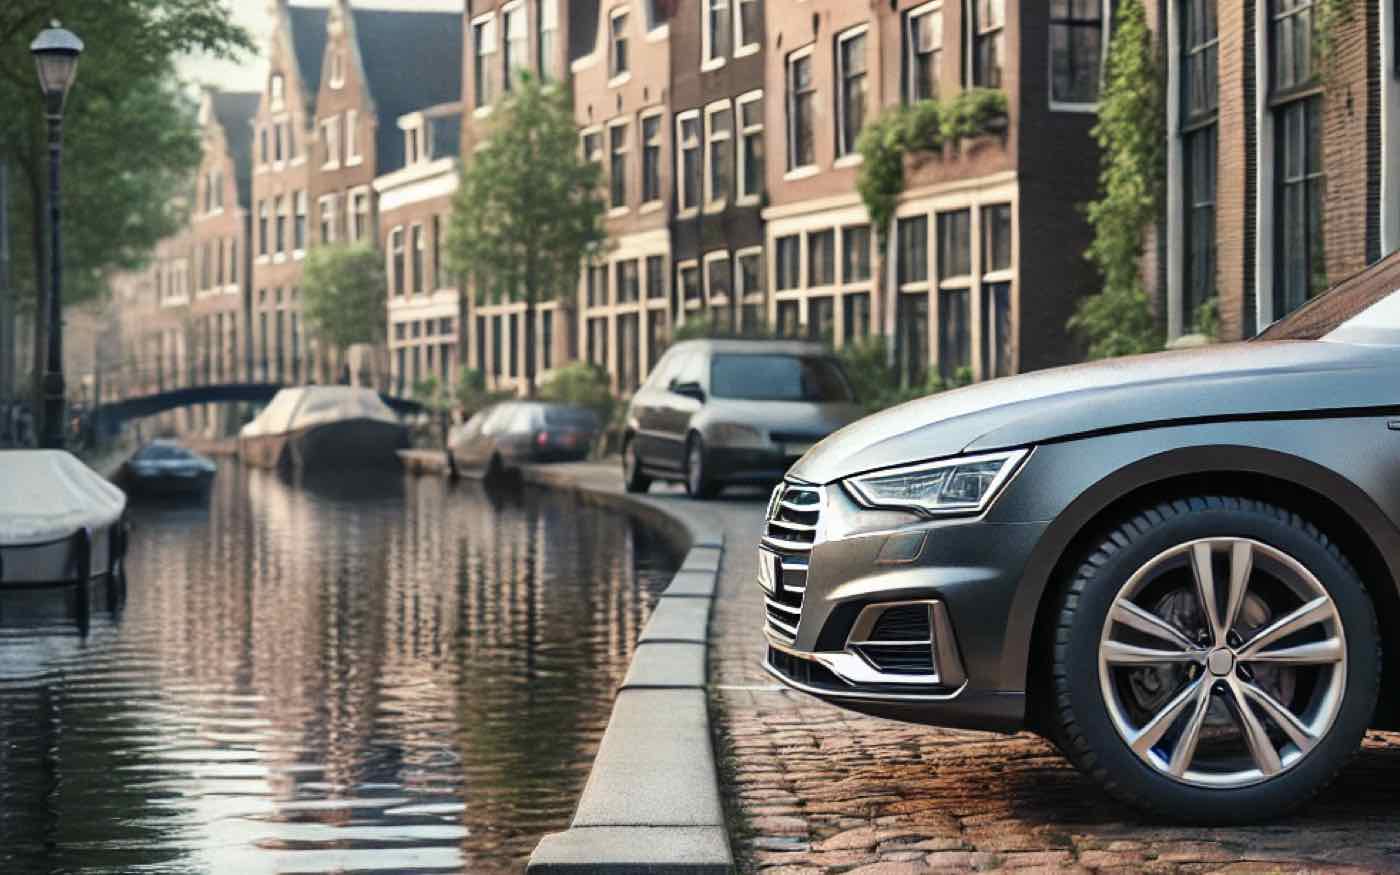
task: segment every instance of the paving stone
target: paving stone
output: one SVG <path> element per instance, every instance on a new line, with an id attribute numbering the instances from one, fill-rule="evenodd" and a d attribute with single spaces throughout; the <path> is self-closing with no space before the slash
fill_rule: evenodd
<path id="1" fill-rule="evenodd" d="M 531 875 L 613 875 L 617 873 L 666 871 L 691 875 L 728 875 L 732 870 L 732 860 L 723 827 L 702 828 L 591 827 L 575 828 L 545 837 L 530 859 L 527 872 Z"/>
<path id="2" fill-rule="evenodd" d="M 706 680 L 706 648 L 704 644 L 669 642 L 641 643 L 636 650 L 621 688 L 704 688 Z"/>

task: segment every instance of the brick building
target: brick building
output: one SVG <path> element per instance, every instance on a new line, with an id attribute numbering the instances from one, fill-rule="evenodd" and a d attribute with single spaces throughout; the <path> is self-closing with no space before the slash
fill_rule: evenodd
<path id="1" fill-rule="evenodd" d="M 783 333 L 830 337 L 839 345 L 876 330 L 894 337 L 904 372 L 917 383 L 931 365 L 947 380 L 968 374 L 980 379 L 1062 363 L 1077 357 L 1063 327 L 1077 296 L 1095 290 L 1098 281 L 1082 256 L 1090 237 L 1079 206 L 1094 195 L 1098 153 L 1088 134 L 1094 119 L 1110 4 L 1096 0 L 1019 5 L 995 0 L 875 3 L 773 0 L 767 4 L 766 128 L 773 133 L 768 166 L 769 204 L 765 209 L 770 316 Z M 854 145 L 862 124 L 887 107 L 929 98 L 946 99 L 972 87 L 1001 89 L 1009 102 L 1005 131 L 945 145 L 940 154 L 908 157 L 906 184 L 890 234 L 885 287 L 898 291 L 880 302 L 874 234 L 855 186 L 861 158 Z"/>
<path id="2" fill-rule="evenodd" d="M 201 101 L 202 157 L 196 180 L 190 227 L 191 231 L 193 297 L 190 304 L 192 354 L 198 378 L 205 383 L 235 382 L 246 372 L 246 356 L 240 344 L 247 334 L 251 258 L 248 243 L 251 224 L 251 169 L 253 122 L 261 96 L 256 93 L 229 93 L 206 91 Z M 208 405 L 195 411 L 196 421 L 213 433 L 226 433 L 235 424 L 220 405 Z"/>
<path id="3" fill-rule="evenodd" d="M 606 218 L 610 249 L 583 269 L 578 294 L 579 358 L 603 366 L 612 375 L 614 390 L 629 395 L 649 373 L 670 330 L 671 297 L 667 286 L 672 264 L 670 222 L 672 186 L 670 103 L 670 4 L 648 0 L 612 0 L 595 8 L 589 3 L 571 5 L 572 25 L 580 54 L 572 62 L 575 118 L 584 155 L 604 166 Z"/>
<path id="4" fill-rule="evenodd" d="M 311 164 L 317 145 L 315 137 L 316 100 L 320 92 L 326 53 L 328 9 L 289 5 L 285 0 L 272 0 L 269 11 L 275 20 L 268 46 L 269 72 L 254 123 L 251 248 L 253 255 L 248 353 L 253 380 L 290 381 L 315 369 L 311 366 L 303 368 L 304 330 L 297 317 L 301 264 L 311 240 L 309 227 Z"/>
<path id="5" fill-rule="evenodd" d="M 676 176 L 672 230 L 680 302 L 687 318 L 704 311 L 716 325 L 742 332 L 767 325 L 766 286 L 764 282 L 764 229 L 760 207 L 767 184 L 765 150 L 765 50 L 763 4 L 757 0 L 680 0 L 670 21 L 672 109 Z"/>
<path id="6" fill-rule="evenodd" d="M 1166 62 L 1168 183 L 1163 221 L 1146 266 L 1172 338 L 1193 330 L 1198 306 L 1218 293 L 1221 333 L 1226 340 L 1249 337 L 1318 293 L 1400 247 L 1400 140 L 1394 128 L 1400 118 L 1400 88 L 1397 84 L 1395 0 L 1356 2 L 1329 34 L 1330 54 L 1324 61 L 1314 49 L 1320 4 L 1310 0 L 1148 0 L 1149 20 L 1155 24 Z"/>
<path id="7" fill-rule="evenodd" d="M 522 71 L 529 71 L 547 81 L 570 87 L 572 61 L 591 52 L 599 9 L 597 0 L 574 2 L 559 0 L 470 0 L 465 13 L 466 34 L 462 84 L 462 156 L 465 161 L 489 133 L 496 105 Z M 480 290 L 471 278 L 465 278 L 466 296 L 461 342 L 462 364 L 481 373 L 490 389 L 522 389 L 525 369 L 525 332 L 526 304 Z M 537 378 L 576 356 L 576 308 L 571 300 L 549 300 L 537 304 L 535 332 L 535 371 Z"/>
<path id="8" fill-rule="evenodd" d="M 459 366 L 459 326 L 463 301 L 456 281 L 447 269 L 444 246 L 454 193 L 458 186 L 460 166 L 461 103 L 449 103 L 401 116 L 396 125 L 405 141 L 405 166 L 375 179 L 373 186 L 378 206 L 378 243 L 386 258 L 389 366 L 394 394 L 407 395 L 418 382 L 434 375 L 444 386 L 454 384 Z"/>

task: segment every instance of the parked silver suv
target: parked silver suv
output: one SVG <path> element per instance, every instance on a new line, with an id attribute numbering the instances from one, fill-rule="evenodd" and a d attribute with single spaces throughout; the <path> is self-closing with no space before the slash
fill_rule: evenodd
<path id="1" fill-rule="evenodd" d="M 645 492 L 654 479 L 682 481 L 691 497 L 711 498 L 728 484 L 777 482 L 794 462 L 825 436 L 861 417 L 851 385 L 838 360 L 820 344 L 794 341 L 699 340 L 682 342 L 668 350 L 631 402 L 626 420 L 623 451 L 624 478 L 629 492 Z"/>

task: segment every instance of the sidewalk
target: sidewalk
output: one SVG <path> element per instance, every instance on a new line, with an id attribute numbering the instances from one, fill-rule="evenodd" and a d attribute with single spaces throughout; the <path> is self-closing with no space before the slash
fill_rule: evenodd
<path id="1" fill-rule="evenodd" d="M 765 493 L 730 494 L 716 502 L 692 502 L 673 487 L 656 486 L 654 501 L 723 529 L 726 548 L 710 630 L 710 688 L 735 855 L 741 870 L 777 875 L 991 870 L 1129 872 L 1400 872 L 1400 734 L 1372 734 L 1365 749 L 1326 794 L 1288 822 L 1251 828 L 1203 829 L 1143 823 L 1076 772 L 1049 744 L 1028 733 L 1006 736 L 905 725 L 849 713 L 777 687 L 759 666 L 763 650 L 761 593 L 752 580 Z M 595 489 L 622 490 L 615 464 L 560 466 Z"/>

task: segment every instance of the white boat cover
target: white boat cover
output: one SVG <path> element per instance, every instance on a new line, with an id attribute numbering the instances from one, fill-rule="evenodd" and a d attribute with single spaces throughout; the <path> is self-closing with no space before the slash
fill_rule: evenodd
<path id="1" fill-rule="evenodd" d="M 307 386 L 281 390 L 258 416 L 243 427 L 240 433 L 243 437 L 284 434 L 322 423 L 350 419 L 370 419 L 397 424 L 397 418 L 376 392 L 367 387 L 337 386 Z"/>
<path id="2" fill-rule="evenodd" d="M 72 537 L 81 527 L 91 527 L 95 532 L 110 527 L 120 519 L 126 507 L 125 493 L 71 454 L 57 450 L 0 450 L 0 547 L 34 545 Z"/>

